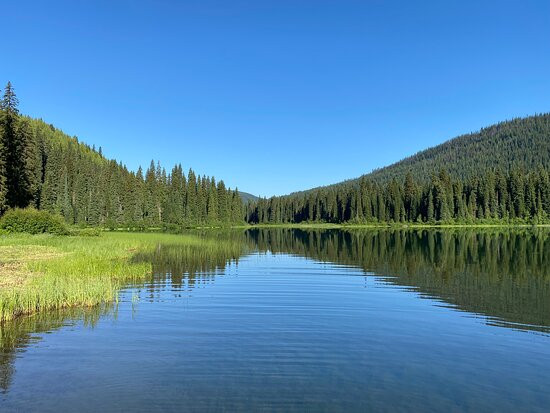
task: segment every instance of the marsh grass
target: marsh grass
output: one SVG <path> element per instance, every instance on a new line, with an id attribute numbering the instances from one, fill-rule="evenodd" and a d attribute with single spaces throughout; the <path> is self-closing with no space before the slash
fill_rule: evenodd
<path id="1" fill-rule="evenodd" d="M 198 257 L 218 257 L 228 251 L 236 249 L 229 242 L 195 235 L 179 235 L 144 233 L 114 233 L 103 233 L 100 237 L 36 235 L 9 235 L 0 237 L 0 321 L 8 320 L 23 314 L 29 314 L 42 310 L 81 306 L 91 306 L 99 303 L 116 301 L 118 292 L 125 284 L 143 281 L 152 271 L 152 262 L 145 260 L 132 258 L 138 255 L 150 255 L 165 245 L 181 250 L 180 259 L 194 261 Z"/>
<path id="2" fill-rule="evenodd" d="M 56 258 L 62 256 L 62 253 L 50 247 L 39 245 L 4 245 L 0 247 L 0 289 L 4 288 L 21 286 L 34 275 L 28 268 L 26 264 L 31 262 Z"/>

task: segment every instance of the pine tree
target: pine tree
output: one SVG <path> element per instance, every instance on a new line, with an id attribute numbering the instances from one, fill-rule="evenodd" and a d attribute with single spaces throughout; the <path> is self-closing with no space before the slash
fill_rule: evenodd
<path id="1" fill-rule="evenodd" d="M 432 223 L 435 219 L 435 211 L 432 190 L 430 189 L 427 196 L 427 221 Z"/>
<path id="2" fill-rule="evenodd" d="M 187 225 L 194 225 L 198 223 L 197 190 L 197 184 L 196 177 L 194 172 L 191 168 L 188 172 L 187 186 L 186 197 L 185 220 Z"/>
<path id="3" fill-rule="evenodd" d="M 8 190 L 7 185 L 6 157 L 5 151 L 6 151 L 4 140 L 4 131 L 3 120 L 4 116 L 3 111 L 0 111 L 0 215 L 6 210 L 8 206 L 7 193 Z"/>
<path id="4" fill-rule="evenodd" d="M 218 208 L 219 207 L 218 202 L 218 195 L 217 190 L 216 183 L 214 179 L 212 179 L 209 185 L 207 197 L 207 221 L 210 225 L 214 225 L 218 224 L 219 213 Z"/>
<path id="5" fill-rule="evenodd" d="M 217 185 L 216 192 L 217 190 L 218 208 L 218 214 L 220 223 L 225 225 L 231 222 L 230 215 L 230 202 L 227 197 L 227 191 L 224 183 L 221 179 Z"/>
<path id="6" fill-rule="evenodd" d="M 241 199 L 239 193 L 238 188 L 236 188 L 232 196 L 232 203 L 231 207 L 232 217 L 231 223 L 238 223 L 242 222 L 242 206 Z"/>
<path id="7" fill-rule="evenodd" d="M 133 210 L 132 219 L 135 225 L 141 227 L 143 226 L 144 213 L 145 197 L 144 181 L 142 169 L 143 168 L 139 167 L 135 177 L 134 192 L 134 203 Z"/>
<path id="8" fill-rule="evenodd" d="M 2 116 L 0 120 L 2 134 L 0 137 L 2 152 L 2 161 L 3 173 L 5 177 L 6 193 L 6 202 L 8 207 L 24 207 L 28 206 L 32 199 L 31 177 L 30 174 L 31 161 L 28 157 L 35 153 L 29 150 L 32 143 L 31 133 L 28 123 L 19 119 L 18 101 L 13 88 L 9 81 L 5 88 L 3 97 L 0 106 Z"/>
<path id="9" fill-rule="evenodd" d="M 407 212 L 407 220 L 412 221 L 417 216 L 416 211 L 417 204 L 416 206 L 417 189 L 412 173 L 409 171 L 406 176 L 404 186 L 404 207 Z"/>
<path id="10" fill-rule="evenodd" d="M 146 172 L 145 177 L 145 193 L 144 200 L 145 198 L 144 206 L 146 225 L 149 226 L 153 226 L 158 223 L 158 211 L 156 207 L 157 186 L 156 179 L 156 174 L 154 161 L 152 160 L 149 167 Z"/>

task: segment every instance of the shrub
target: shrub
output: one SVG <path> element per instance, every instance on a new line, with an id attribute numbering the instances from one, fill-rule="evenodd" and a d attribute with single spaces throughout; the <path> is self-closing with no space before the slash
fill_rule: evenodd
<path id="1" fill-rule="evenodd" d="M 45 211 L 41 211 L 31 208 L 25 209 L 13 209 L 6 212 L 0 220 L 0 229 L 8 233 L 28 233 L 32 234 L 47 233 L 58 235 L 66 235 L 69 231 L 62 217 L 50 213 Z"/>
<path id="2" fill-rule="evenodd" d="M 75 231 L 74 235 L 88 237 L 93 237 L 100 236 L 102 231 L 98 228 L 84 228 L 76 231 Z"/>
<path id="3" fill-rule="evenodd" d="M 181 231 L 181 226 L 171 223 L 164 223 L 162 227 L 163 232 L 174 233 L 180 233 Z"/>

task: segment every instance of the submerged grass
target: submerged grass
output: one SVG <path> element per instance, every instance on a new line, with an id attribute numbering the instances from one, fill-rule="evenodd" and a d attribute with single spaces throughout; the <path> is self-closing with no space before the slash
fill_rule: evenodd
<path id="1" fill-rule="evenodd" d="M 132 259 L 137 253 L 152 252 L 161 245 L 179 246 L 191 255 L 218 254 L 220 250 L 230 248 L 225 241 L 208 239 L 194 235 L 178 235 L 147 233 L 105 233 L 98 237 L 37 235 L 27 235 L 19 234 L 0 236 L 0 321 L 8 320 L 23 314 L 28 314 L 47 309 L 58 309 L 67 307 L 90 306 L 105 302 L 116 300 L 119 289 L 126 283 L 140 281 L 152 273 L 152 262 Z"/>

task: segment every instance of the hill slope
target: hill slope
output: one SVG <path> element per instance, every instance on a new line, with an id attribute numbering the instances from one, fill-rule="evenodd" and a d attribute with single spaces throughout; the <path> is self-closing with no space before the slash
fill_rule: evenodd
<path id="1" fill-rule="evenodd" d="M 478 132 L 460 136 L 406 158 L 398 162 L 365 175 L 369 178 L 381 182 L 386 182 L 394 178 L 402 182 L 409 170 L 418 181 L 428 181 L 432 174 L 443 168 L 454 178 L 467 178 L 485 173 L 489 169 L 497 168 L 503 171 L 508 171 L 515 165 L 529 170 L 541 166 L 550 167 L 550 113 L 547 113 L 503 122 L 482 129 Z"/>
<path id="2" fill-rule="evenodd" d="M 21 197 L 12 202 L 10 197 L 4 196 L 5 202 L 0 202 L 0 215 L 7 208 L 31 206 L 61 215 L 71 224 L 117 226 L 140 228 L 148 227 L 179 226 L 226 225 L 243 222 L 243 202 L 237 192 L 225 187 L 223 181 L 210 177 L 197 175 L 192 169 L 186 176 L 180 164 L 168 171 L 152 161 L 147 170 L 129 171 L 122 163 L 105 158 L 99 150 L 79 141 L 77 137 L 71 137 L 44 121 L 18 115 L 16 111 L 11 111 L 15 136 L 23 142 L 20 156 L 17 162 L 25 179 L 20 181 L 25 185 L 25 198 Z M 6 111 L 0 109 L 0 148 L 8 146 L 2 144 L 6 139 L 4 121 L 8 116 Z M 6 168 L 0 168 L 0 192 L 6 185 L 2 182 L 8 182 L 4 176 Z M 6 151 L 2 151 L 0 157 L 2 161 Z"/>
<path id="3" fill-rule="evenodd" d="M 338 183 L 296 192 L 288 195 L 297 195 L 324 188 L 333 188 L 341 185 L 358 184 L 363 177 L 381 183 L 386 183 L 394 179 L 402 182 L 409 171 L 418 182 L 428 182 L 433 174 L 442 169 L 446 170 L 452 178 L 463 179 L 481 175 L 490 169 L 499 169 L 508 173 L 514 165 L 529 170 L 541 166 L 545 168 L 550 168 L 550 113 L 538 115 L 506 121 L 484 128 L 477 132 L 458 136 L 434 147 L 426 149 L 393 164 L 373 171 L 364 175 Z"/>
<path id="4" fill-rule="evenodd" d="M 239 191 L 239 194 L 243 203 L 254 202 L 258 200 L 258 197 L 249 193 Z"/>
<path id="5" fill-rule="evenodd" d="M 331 185 L 264 200 L 260 200 L 248 207 L 247 220 L 252 223 L 313 222 L 411 222 L 470 222 L 477 220 L 508 222 L 548 222 L 550 214 L 550 114 L 542 114 L 499 123 L 475 133 L 460 136 L 435 147 L 425 150 L 394 164 L 354 179 Z"/>

